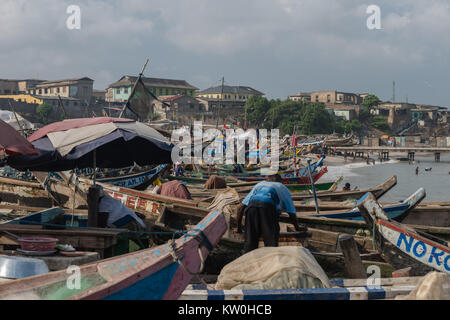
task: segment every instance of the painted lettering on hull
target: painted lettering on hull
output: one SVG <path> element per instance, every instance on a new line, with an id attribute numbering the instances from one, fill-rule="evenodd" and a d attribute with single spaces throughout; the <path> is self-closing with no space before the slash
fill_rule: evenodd
<path id="1" fill-rule="evenodd" d="M 403 233 L 388 228 L 383 230 L 383 234 L 390 242 L 394 244 L 402 251 L 419 261 L 438 270 L 445 272 L 450 273 L 450 253 L 437 247 L 432 246 L 424 241 L 415 238 Z"/>

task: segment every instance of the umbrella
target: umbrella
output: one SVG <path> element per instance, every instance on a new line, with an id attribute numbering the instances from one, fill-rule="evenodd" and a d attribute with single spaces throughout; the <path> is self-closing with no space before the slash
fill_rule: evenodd
<path id="1" fill-rule="evenodd" d="M 117 168 L 130 166 L 134 164 L 145 165 L 171 163 L 171 153 L 173 146 L 168 139 L 163 136 L 154 129 L 142 123 L 130 119 L 103 117 L 91 118 L 70 119 L 48 125 L 35 132 L 27 139 L 42 153 L 38 156 L 19 156 L 9 157 L 7 162 L 9 166 L 22 171 L 26 170 L 39 171 L 62 171 L 88 167 Z"/>
<path id="2" fill-rule="evenodd" d="M 17 131 L 13 127 L 2 120 L 0 120 L 0 156 L 9 155 L 39 155 L 39 151 Z"/>

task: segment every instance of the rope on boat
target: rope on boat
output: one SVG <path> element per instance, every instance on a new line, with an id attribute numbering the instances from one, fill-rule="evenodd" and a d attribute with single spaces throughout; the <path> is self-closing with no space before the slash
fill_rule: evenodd
<path id="1" fill-rule="evenodd" d="M 76 192 L 78 185 L 78 179 L 76 179 L 74 187 L 73 197 L 72 206 L 72 215 L 71 222 L 70 226 L 73 226 L 74 220 L 74 210 L 75 204 Z M 72 176 L 71 177 L 72 179 Z"/>
<path id="2" fill-rule="evenodd" d="M 45 178 L 42 184 L 42 185 L 47 192 L 49 198 L 52 199 L 53 199 L 53 197 L 50 192 L 49 189 L 50 175 L 50 171 Z M 53 205 L 53 202 L 52 203 Z"/>
<path id="3" fill-rule="evenodd" d="M 374 221 L 372 228 L 372 245 L 374 250 L 376 249 L 376 245 L 375 232 L 376 231 L 375 228 L 375 223 Z"/>
<path id="4" fill-rule="evenodd" d="M 199 241 L 198 252 L 200 259 L 201 263 L 198 271 L 194 272 L 188 269 L 187 267 L 176 254 L 175 241 L 172 239 L 168 241 L 168 248 L 169 252 L 172 257 L 174 262 L 178 263 L 187 273 L 195 277 L 206 286 L 207 286 L 207 284 L 205 280 L 200 276 L 203 271 L 205 264 L 205 260 L 202 253 L 202 246 L 205 245 L 205 246 L 209 251 L 209 245 L 211 245 L 208 239 L 204 235 L 202 231 L 199 233 L 203 235 L 202 240 L 198 240 L 197 237 L 193 238 Z M 206 239 L 206 243 L 203 241 Z"/>

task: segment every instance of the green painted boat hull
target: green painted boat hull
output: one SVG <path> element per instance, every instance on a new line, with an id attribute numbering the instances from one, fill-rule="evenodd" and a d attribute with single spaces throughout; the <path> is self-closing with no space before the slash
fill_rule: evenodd
<path id="1" fill-rule="evenodd" d="M 289 184 L 284 185 L 292 192 L 299 192 L 304 191 L 311 190 L 311 185 L 303 185 Z M 319 190 L 324 191 L 328 190 L 333 186 L 334 182 L 327 182 L 325 183 L 315 183 L 314 185 L 316 190 Z"/>

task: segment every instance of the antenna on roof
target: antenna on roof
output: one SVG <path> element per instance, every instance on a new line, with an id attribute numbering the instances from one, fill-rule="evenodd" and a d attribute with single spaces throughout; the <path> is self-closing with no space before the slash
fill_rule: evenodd
<path id="1" fill-rule="evenodd" d="M 395 81 L 393 81 L 393 91 L 392 102 L 395 102 Z"/>
<path id="2" fill-rule="evenodd" d="M 143 74 L 144 72 L 144 69 L 145 71 L 147 65 L 149 61 L 148 57 L 139 75 L 140 78 Z"/>

